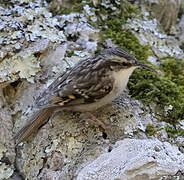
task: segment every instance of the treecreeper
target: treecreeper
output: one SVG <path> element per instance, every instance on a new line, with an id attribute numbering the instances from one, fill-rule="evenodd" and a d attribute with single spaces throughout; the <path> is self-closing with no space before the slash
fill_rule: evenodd
<path id="1" fill-rule="evenodd" d="M 59 111 L 67 110 L 71 111 L 87 112 L 91 112 L 111 102 L 120 95 L 125 88 L 132 73 L 136 68 L 142 67 L 151 70 L 156 71 L 147 65 L 142 63 L 138 61 L 135 57 L 124 50 L 119 48 L 107 48 L 109 49 L 104 49 L 98 54 L 96 54 L 92 57 L 81 61 L 76 64 L 72 69 L 61 75 L 36 99 L 36 104 L 40 109 L 20 131 L 16 134 L 15 139 L 17 144 L 25 140 L 51 117 L 54 112 Z M 96 121 L 104 128 L 105 128 L 104 122 Z"/>

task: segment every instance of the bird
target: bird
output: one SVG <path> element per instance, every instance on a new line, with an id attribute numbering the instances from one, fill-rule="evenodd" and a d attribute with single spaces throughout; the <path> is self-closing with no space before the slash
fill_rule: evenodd
<path id="1" fill-rule="evenodd" d="M 116 47 L 117 48 L 110 48 L 102 49 L 99 53 L 95 54 L 91 57 L 84 60 L 79 61 L 74 67 L 62 74 L 58 76 L 44 92 L 35 100 L 35 106 L 40 109 L 33 115 L 29 121 L 15 136 L 15 140 L 18 144 L 26 140 L 29 136 L 40 128 L 43 124 L 47 122 L 54 112 L 59 111 L 65 111 L 65 110 L 81 112 L 92 112 L 110 103 L 119 96 L 126 87 L 130 77 L 134 70 L 141 67 L 150 70 L 157 72 L 155 69 L 149 66 L 138 61 L 135 57 L 124 50 Z M 98 123 L 101 124 L 103 127 L 103 123 Z"/>

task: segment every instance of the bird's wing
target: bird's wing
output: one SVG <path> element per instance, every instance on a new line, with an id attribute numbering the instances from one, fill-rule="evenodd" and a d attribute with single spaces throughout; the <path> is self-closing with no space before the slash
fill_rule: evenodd
<path id="1" fill-rule="evenodd" d="M 64 81 L 65 83 L 67 76 L 68 78 L 68 74 L 69 73 L 65 72 L 63 73 L 54 80 L 49 87 L 47 87 L 43 93 L 41 93 L 39 97 L 38 96 L 35 103 L 37 107 L 42 108 L 43 108 L 43 107 L 48 105 L 50 97 L 54 94 L 53 93 L 54 89 L 60 85 L 60 84 L 64 84 Z"/>
<path id="2" fill-rule="evenodd" d="M 97 63 L 101 60 L 98 59 L 98 60 L 94 62 L 94 64 L 88 61 L 88 60 L 80 62 L 82 64 L 80 64 L 74 68 L 68 73 L 57 78 L 50 86 L 47 91 L 43 93 L 42 98 L 46 98 L 48 99 L 44 101 L 47 103 L 42 105 L 46 106 L 67 106 L 84 104 L 91 103 L 97 101 L 102 98 L 106 95 L 111 91 L 113 87 L 113 83 L 114 79 L 109 76 L 108 72 L 107 67 L 103 67 L 102 63 Z M 41 101 L 40 100 L 36 102 L 38 105 Z"/>

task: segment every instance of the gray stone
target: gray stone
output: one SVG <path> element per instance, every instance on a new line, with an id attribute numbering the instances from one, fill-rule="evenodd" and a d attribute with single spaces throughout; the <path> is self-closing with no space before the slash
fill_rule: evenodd
<path id="1" fill-rule="evenodd" d="M 181 0 L 146 0 L 142 1 L 139 1 L 145 3 L 145 1 L 148 5 L 150 7 L 148 8 L 151 13 L 153 13 L 153 14 L 157 19 L 163 26 L 163 27 L 166 31 L 171 32 L 173 27 L 174 28 L 175 28 L 174 26 L 176 25 L 179 11 L 181 2 Z M 144 4 L 143 6 L 145 6 Z"/>
<path id="2" fill-rule="evenodd" d="M 144 18 L 142 19 L 138 18 L 130 19 L 126 25 L 125 24 L 124 28 L 131 30 L 138 38 L 143 45 L 150 45 L 151 48 L 154 53 L 157 57 L 162 58 L 170 56 L 178 58 L 183 58 L 184 56 L 184 54 L 179 45 L 179 41 L 174 38 L 173 36 L 169 36 L 165 34 L 162 33 L 160 27 L 159 29 L 158 21 L 155 19 L 151 19 L 148 17 L 144 16 Z"/>
<path id="3" fill-rule="evenodd" d="M 111 152 L 102 154 L 95 160 L 88 164 L 83 164 L 81 170 L 80 170 L 76 179 L 79 180 L 110 180 L 114 179 L 127 180 L 143 180 L 143 179 L 147 180 L 158 179 L 164 176 L 169 175 L 175 175 L 179 171 L 184 171 L 184 154 L 181 153 L 176 146 L 173 146 L 167 142 L 161 142 L 158 140 L 153 140 L 147 139 L 143 140 L 137 139 L 124 139 L 124 140 L 117 142 Z"/>

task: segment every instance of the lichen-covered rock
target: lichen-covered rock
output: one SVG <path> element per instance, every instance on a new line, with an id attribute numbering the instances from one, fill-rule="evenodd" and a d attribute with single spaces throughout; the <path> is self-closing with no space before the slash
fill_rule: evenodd
<path id="1" fill-rule="evenodd" d="M 132 155 L 127 161 L 132 160 L 128 163 L 124 161 L 125 167 L 120 162 L 115 165 L 123 171 L 114 168 L 111 174 L 118 172 L 121 176 L 114 176 L 125 179 L 134 176 L 147 177 L 156 176 L 154 167 L 159 169 L 162 176 L 182 175 L 180 164 L 175 164 L 171 156 L 172 152 L 175 159 L 182 164 L 178 157 L 183 157 L 182 121 L 176 124 L 177 129 L 167 122 L 177 122 L 183 118 L 182 90 L 183 84 L 183 65 L 181 60 L 174 59 L 183 57 L 183 52 L 179 47 L 178 42 L 175 38 L 167 35 L 159 28 L 158 21 L 151 17 L 147 10 L 137 11 L 138 6 L 133 5 L 124 0 L 120 1 L 100 0 L 85 1 L 77 0 L 71 2 L 70 0 L 62 1 L 57 0 L 50 3 L 51 10 L 52 3 L 56 2 L 60 5 L 55 9 L 59 14 L 54 17 L 48 10 L 49 5 L 43 1 L 11 0 L 0 8 L 0 94 L 0 120 L 1 124 L 0 151 L 0 178 L 9 179 L 21 178 L 26 179 L 43 179 L 68 180 L 88 177 L 92 175 L 85 171 L 101 158 L 101 154 L 109 159 L 114 157 L 113 153 L 118 152 L 122 156 L 121 152 Z M 95 112 L 95 116 L 113 127 L 105 131 L 100 128 L 90 124 L 81 113 L 56 113 L 46 125 L 41 128 L 26 141 L 14 149 L 13 135 L 27 122 L 35 111 L 35 99 L 53 82 L 55 78 L 81 60 L 87 58 L 100 49 L 107 46 L 116 46 L 124 48 L 141 60 L 148 64 L 148 60 L 163 72 L 158 74 L 136 69 L 129 82 L 129 88 L 131 95 L 145 102 L 149 102 L 147 106 L 129 96 L 127 91 L 113 103 Z M 162 143 L 158 140 L 147 140 L 151 136 L 166 141 L 174 142 L 179 148 L 179 152 L 176 147 L 166 143 Z M 157 108 L 161 107 L 165 116 L 170 115 L 170 121 L 160 121 L 163 116 Z M 113 144 L 125 137 L 130 137 L 135 139 L 122 141 L 115 146 Z M 170 171 L 164 165 L 171 161 L 174 168 Z M 159 61 L 161 57 L 173 56 L 163 62 Z M 176 141 L 170 138 L 174 133 L 179 136 Z M 134 162 L 138 164 L 139 172 L 135 170 Z M 144 176 L 147 167 L 151 171 Z M 104 177 L 109 175 L 108 169 Z M 134 140 L 138 138 L 146 140 Z"/>
<path id="2" fill-rule="evenodd" d="M 130 101 L 129 96 L 123 96 L 114 105 L 110 105 L 97 111 L 95 116 L 113 127 L 108 132 L 103 132 L 97 127 L 88 123 L 82 114 L 59 113 L 52 119 L 26 142 L 18 147 L 17 167 L 20 172 L 25 175 L 25 177 L 30 179 L 39 178 L 49 179 L 54 178 L 58 179 L 69 180 L 75 177 L 75 173 L 80 166 L 81 162 L 87 163 L 88 161 L 98 157 L 102 151 L 107 152 L 112 143 L 124 136 L 133 136 L 138 131 L 145 131 L 147 123 L 151 123 L 155 119 L 148 113 L 143 113 L 146 111 L 141 103 L 137 101 Z M 29 97 L 27 96 L 28 90 L 22 94 L 21 101 L 22 102 L 20 107 L 24 108 L 28 114 L 29 107 L 25 105 L 31 104 L 26 101 Z M 20 126 L 25 118 L 27 119 L 27 115 L 22 115 L 22 120 L 16 121 L 15 127 Z M 30 86 L 29 88 L 30 94 L 32 89 Z M 144 133 L 139 136 L 145 137 Z"/>
<path id="3" fill-rule="evenodd" d="M 99 31 L 100 30 L 96 29 L 89 24 L 87 18 L 84 14 L 80 13 L 71 13 L 68 15 L 62 15 L 57 17 L 60 25 L 62 28 L 64 24 L 65 25 L 64 29 L 64 33 L 65 33 L 67 37 L 74 38 L 74 40 L 77 36 L 76 45 L 74 46 L 78 45 L 78 46 L 86 51 L 95 52 L 97 49 L 97 43 L 99 32 Z"/>
<path id="4" fill-rule="evenodd" d="M 124 140 L 117 142 L 113 148 L 111 152 L 109 152 L 102 154 L 95 160 L 87 165 L 86 164 L 80 165 L 84 167 L 80 170 L 76 179 L 79 180 L 93 180 L 91 179 L 100 180 L 105 180 L 103 179 L 110 180 L 114 179 L 125 180 L 141 180 L 145 179 L 148 180 L 157 179 L 161 179 L 163 176 L 176 175 L 178 171 L 184 172 L 184 156 L 178 149 L 178 147 L 172 145 L 166 142 L 161 142 L 157 140 L 153 140 L 147 139 L 148 140 L 132 139 L 124 139 Z"/>
<path id="5" fill-rule="evenodd" d="M 15 155 L 14 143 L 12 140 L 13 136 L 13 132 L 12 131 L 13 125 L 12 118 L 10 114 L 10 110 L 7 108 L 3 108 L 4 105 L 1 98 L 0 100 L 0 139 L 0 179 L 6 179 L 10 177 L 13 174 L 14 170 L 14 164 L 16 153 Z"/>
<path id="6" fill-rule="evenodd" d="M 147 3 L 149 7 L 149 11 L 154 14 L 154 15 L 157 19 L 163 26 L 164 29 L 169 32 L 172 32 L 172 29 L 174 29 L 177 22 L 178 15 L 180 8 L 181 0 L 144 0 L 146 1 L 141 1 L 139 2 L 146 3 Z"/>
<path id="7" fill-rule="evenodd" d="M 182 49 L 183 51 L 184 49 L 184 13 L 181 17 L 179 24 L 180 31 L 179 32 L 179 36 L 180 46 Z M 183 3 L 183 8 L 184 6 L 184 1 Z"/>
<path id="8" fill-rule="evenodd" d="M 142 45 L 150 45 L 151 48 L 157 57 L 162 58 L 170 56 L 178 58 L 183 58 L 184 56 L 184 54 L 180 47 L 180 43 L 175 39 L 173 37 L 162 33 L 158 25 L 158 23 L 156 19 L 149 19 L 149 17 L 145 16 L 143 20 L 141 20 L 138 18 L 133 19 L 129 19 L 127 24 L 125 26 L 126 29 L 130 29 L 139 39 Z"/>
<path id="9" fill-rule="evenodd" d="M 62 31 L 60 31 L 57 27 L 59 23 L 57 19 L 53 18 L 51 13 L 49 13 L 45 7 L 39 7 L 41 3 L 30 3 L 26 2 L 27 4 L 26 8 L 22 6 L 15 3 L 13 8 L 9 9 L 0 7 L 0 17 L 1 15 L 0 24 L 1 33 L 0 36 L 0 52 L 1 56 L 0 65 L 0 83 L 13 82 L 20 78 L 24 78 L 33 83 L 33 78 L 38 71 L 40 71 L 39 61 L 35 54 L 39 53 L 43 53 L 48 47 L 50 42 L 56 43 L 60 43 L 66 41 L 66 38 Z"/>
<path id="10" fill-rule="evenodd" d="M 1 163 L 0 166 L 0 179 L 3 179 L 1 180 L 6 179 L 7 179 L 11 177 L 14 171 L 13 166 L 11 167 L 5 164 L 6 163 Z"/>

